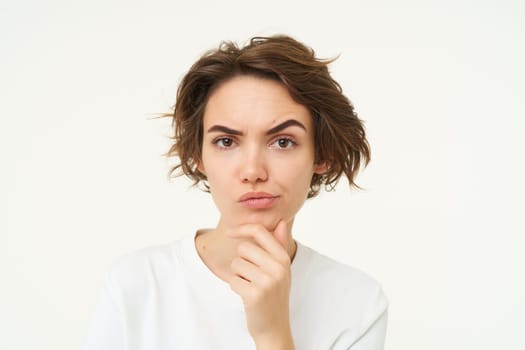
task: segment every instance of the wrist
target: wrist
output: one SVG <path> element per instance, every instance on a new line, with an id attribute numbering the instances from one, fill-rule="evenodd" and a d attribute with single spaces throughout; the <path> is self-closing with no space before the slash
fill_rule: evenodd
<path id="1" fill-rule="evenodd" d="M 268 334 L 254 339 L 256 346 L 256 350 L 295 350 L 294 341 L 293 343 L 293 338 L 289 330 L 279 334 Z"/>

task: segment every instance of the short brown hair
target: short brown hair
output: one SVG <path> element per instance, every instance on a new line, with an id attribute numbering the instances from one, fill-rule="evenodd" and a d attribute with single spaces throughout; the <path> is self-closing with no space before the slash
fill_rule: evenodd
<path id="1" fill-rule="evenodd" d="M 335 59 L 323 60 L 315 57 L 314 51 L 291 37 L 280 35 L 270 37 L 253 37 L 248 44 L 240 49 L 234 42 L 222 42 L 218 48 L 207 52 L 194 64 L 183 78 L 177 90 L 176 102 L 172 112 L 163 115 L 172 118 L 172 125 L 174 129 L 173 143 L 166 155 L 178 157 L 180 162 L 170 169 L 170 176 L 186 175 L 193 180 L 195 185 L 203 182 L 207 190 L 206 176 L 197 169 L 202 150 L 203 120 L 206 103 L 211 93 L 222 83 L 238 75 L 249 75 L 276 80 L 285 86 L 294 100 L 303 105 L 311 112 L 314 126 L 315 163 L 327 162 L 329 169 L 325 174 L 314 174 L 311 181 L 308 199 L 318 194 L 322 183 L 329 190 L 333 189 L 344 172 L 350 185 L 359 188 L 354 180 L 362 163 L 366 166 L 370 160 L 370 147 L 366 137 L 362 121 L 358 118 L 350 101 L 342 92 L 340 85 L 330 76 L 327 65 Z"/>

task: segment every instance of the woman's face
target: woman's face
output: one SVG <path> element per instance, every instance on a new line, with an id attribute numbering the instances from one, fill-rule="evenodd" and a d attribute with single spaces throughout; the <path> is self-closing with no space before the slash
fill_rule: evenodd
<path id="1" fill-rule="evenodd" d="M 239 76 L 227 81 L 219 86 L 210 96 L 204 113 L 202 159 L 199 165 L 199 170 L 206 175 L 213 199 L 221 214 L 221 223 L 227 226 L 249 223 L 259 223 L 272 231 L 281 218 L 290 223 L 305 201 L 313 173 L 324 173 L 326 166 L 314 164 L 313 124 L 308 109 L 293 100 L 285 87 L 277 81 L 249 76 Z"/>

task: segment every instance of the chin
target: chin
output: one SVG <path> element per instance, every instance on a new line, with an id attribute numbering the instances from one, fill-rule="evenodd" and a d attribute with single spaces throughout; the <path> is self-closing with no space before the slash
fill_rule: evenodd
<path id="1" fill-rule="evenodd" d="M 247 215 L 243 215 L 243 216 L 239 221 L 238 219 L 238 224 L 260 224 L 270 231 L 273 231 L 279 222 L 283 217 L 279 216 L 274 212 L 254 212 L 256 213 L 251 213 Z"/>

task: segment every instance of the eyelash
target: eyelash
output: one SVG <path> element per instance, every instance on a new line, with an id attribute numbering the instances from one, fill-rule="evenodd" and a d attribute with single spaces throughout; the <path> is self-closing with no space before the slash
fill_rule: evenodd
<path id="1" fill-rule="evenodd" d="M 280 148 L 282 147 L 276 147 L 279 149 L 283 149 L 281 150 L 292 148 L 296 146 L 298 144 L 292 138 L 283 136 L 284 137 L 279 137 L 275 139 L 274 140 L 271 144 L 273 145 L 273 144 L 277 143 L 282 140 L 285 140 L 290 147 Z"/>
<path id="2" fill-rule="evenodd" d="M 221 145 L 219 144 L 225 140 L 229 140 L 233 143 L 235 142 L 232 137 L 227 137 L 221 136 L 223 137 L 218 137 L 213 140 L 212 142 L 213 144 L 218 146 L 218 148 L 222 149 L 226 149 L 231 147 L 232 146 L 227 146 Z"/>
<path id="3" fill-rule="evenodd" d="M 221 149 L 227 149 L 232 147 L 236 141 L 235 142 L 234 138 L 225 136 L 221 136 L 214 139 L 212 142 L 216 146 Z M 271 145 L 272 145 L 279 142 L 279 141 L 284 140 L 287 142 L 287 146 L 291 146 L 282 148 L 281 147 L 277 147 L 277 149 L 284 150 L 289 149 L 294 147 L 298 144 L 297 143 L 293 138 L 284 136 L 282 136 L 274 139 L 270 144 Z M 230 146 L 221 145 L 226 139 L 232 143 Z"/>

